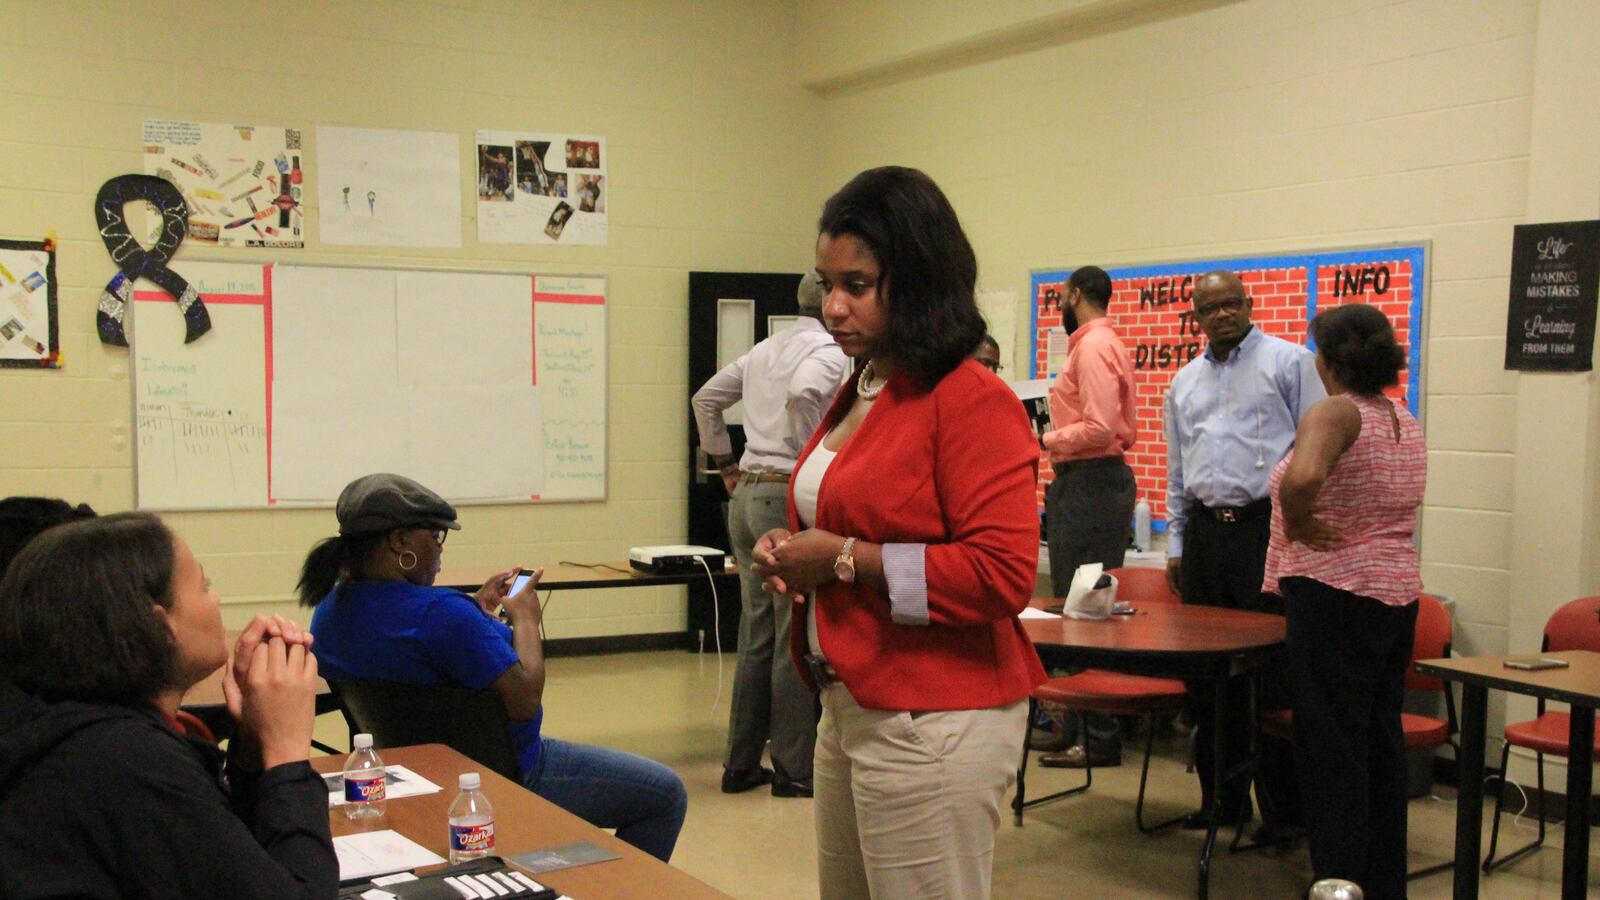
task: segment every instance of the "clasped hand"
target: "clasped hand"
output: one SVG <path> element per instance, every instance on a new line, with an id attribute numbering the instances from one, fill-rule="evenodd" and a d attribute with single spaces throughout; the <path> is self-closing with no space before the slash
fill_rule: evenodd
<path id="1" fill-rule="evenodd" d="M 312 634 L 279 615 L 254 617 L 240 635 L 223 676 L 223 689 L 226 706 L 245 733 L 254 738 L 260 753 L 260 763 L 263 769 L 307 758 L 314 724 L 317 683 L 317 660 L 311 652 Z"/>
<path id="2" fill-rule="evenodd" d="M 807 529 L 795 534 L 781 528 L 772 530 L 759 537 L 753 548 L 753 572 L 762 577 L 765 590 L 788 595 L 797 602 L 804 602 L 807 593 L 835 578 L 833 566 L 843 547 L 844 539 L 840 536 L 821 529 Z"/>

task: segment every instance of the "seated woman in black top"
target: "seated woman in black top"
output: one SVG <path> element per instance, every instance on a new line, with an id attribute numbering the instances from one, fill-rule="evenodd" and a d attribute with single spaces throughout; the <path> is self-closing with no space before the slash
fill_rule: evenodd
<path id="1" fill-rule="evenodd" d="M 0 897 L 334 898 L 339 873 L 330 838 L 326 787 L 308 764 L 317 677 L 309 634 L 283 619 L 258 617 L 243 631 L 223 683 L 228 707 L 240 723 L 225 764 L 213 741 L 187 733 L 176 716 L 183 693 L 229 661 L 218 599 L 189 547 L 151 514 L 124 513 L 51 528 L 27 544 L 0 579 Z"/>

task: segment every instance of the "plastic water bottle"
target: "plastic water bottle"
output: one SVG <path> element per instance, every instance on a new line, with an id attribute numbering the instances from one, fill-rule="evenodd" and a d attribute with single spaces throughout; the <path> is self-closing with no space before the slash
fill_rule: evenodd
<path id="1" fill-rule="evenodd" d="M 1137 550 L 1142 551 L 1149 551 L 1151 543 L 1151 508 L 1149 502 L 1142 498 L 1137 501 L 1134 512 L 1134 543 Z"/>
<path id="2" fill-rule="evenodd" d="M 459 775 L 459 793 L 449 808 L 449 862 L 453 864 L 493 854 L 495 844 L 493 812 L 492 807 L 480 789 L 480 775 L 474 771 Z"/>
<path id="3" fill-rule="evenodd" d="M 353 820 L 383 817 L 386 807 L 386 768 L 372 746 L 372 735 L 363 733 L 353 736 L 353 751 L 346 761 L 343 772 L 346 816 Z"/>

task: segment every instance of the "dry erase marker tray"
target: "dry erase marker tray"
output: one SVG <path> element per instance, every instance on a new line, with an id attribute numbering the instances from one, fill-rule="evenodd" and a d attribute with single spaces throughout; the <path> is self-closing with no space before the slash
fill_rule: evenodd
<path id="1" fill-rule="evenodd" d="M 379 894 L 367 892 L 380 891 L 401 900 L 525 900 L 556 900 L 559 894 L 506 864 L 500 857 L 490 856 L 435 871 L 408 881 L 395 882 L 389 876 L 340 887 L 339 900 L 351 900 L 380 898 Z"/>

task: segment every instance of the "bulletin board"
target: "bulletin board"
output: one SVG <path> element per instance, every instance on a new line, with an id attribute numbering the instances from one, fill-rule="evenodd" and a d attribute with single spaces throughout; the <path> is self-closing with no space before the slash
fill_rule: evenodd
<path id="1" fill-rule="evenodd" d="M 1126 458 L 1135 475 L 1139 497 L 1150 503 L 1155 530 L 1165 529 L 1167 449 L 1162 420 L 1164 401 L 1173 376 L 1186 363 L 1204 352 L 1205 339 L 1191 313 L 1194 282 L 1206 272 L 1222 268 L 1238 274 L 1253 300 L 1252 322 L 1265 333 L 1308 346 L 1307 325 L 1320 309 L 1348 303 L 1368 303 L 1382 309 L 1394 326 L 1398 342 L 1409 350 L 1407 368 L 1392 395 L 1404 399 L 1413 415 L 1422 420 L 1426 303 L 1429 245 L 1418 243 L 1365 248 L 1131 265 L 1107 269 L 1114 289 L 1108 309 L 1133 357 L 1138 438 Z M 1061 303 L 1071 266 L 1032 272 L 1030 298 L 1033 345 L 1030 364 L 1032 378 L 1052 378 L 1059 372 L 1068 345 L 1062 326 Z M 1044 488 L 1054 476 L 1046 455 L 1040 454 L 1038 500 L 1043 509 Z"/>
<path id="2" fill-rule="evenodd" d="M 184 345 L 176 305 L 160 290 L 134 292 L 132 342 L 138 507 L 169 510 L 331 505 L 349 480 L 383 470 L 411 476 L 456 503 L 604 500 L 606 489 L 606 282 L 603 277 L 189 261 L 182 270 L 210 308 L 214 329 L 199 340 Z"/>

